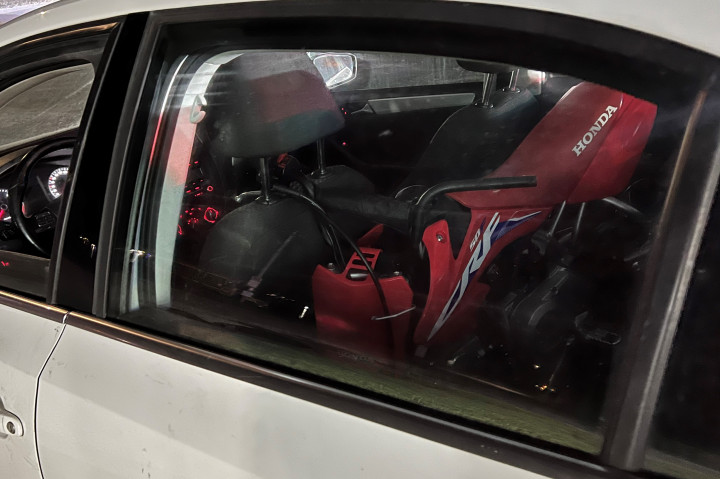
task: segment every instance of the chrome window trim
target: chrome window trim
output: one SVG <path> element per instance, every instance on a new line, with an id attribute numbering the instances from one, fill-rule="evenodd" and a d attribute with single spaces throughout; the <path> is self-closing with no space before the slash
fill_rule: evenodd
<path id="1" fill-rule="evenodd" d="M 48 319 L 59 323 L 63 323 L 65 318 L 69 311 L 62 308 L 39 301 L 31 299 L 12 293 L 6 291 L 0 290 L 0 304 Z"/>

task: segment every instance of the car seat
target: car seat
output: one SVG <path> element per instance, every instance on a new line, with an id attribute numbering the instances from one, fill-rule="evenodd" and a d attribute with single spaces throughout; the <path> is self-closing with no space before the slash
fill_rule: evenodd
<path id="1" fill-rule="evenodd" d="M 497 74 L 513 72 L 516 67 L 494 63 L 458 60 L 458 64 L 464 69 L 487 74 L 482 98 L 470 105 L 455 112 L 441 125 L 410 175 L 402 182 L 401 188 L 417 185 L 430 186 L 440 181 L 444 181 L 482 177 L 492 171 L 505 161 L 540 118 L 540 108 L 533 94 L 526 89 L 522 90 L 511 88 L 493 91 Z"/>
<path id="2" fill-rule="evenodd" d="M 304 53 L 244 53 L 218 69 L 206 92 L 207 106 L 204 121 L 214 161 L 230 162 L 236 160 L 252 162 L 258 170 L 262 162 L 310 144 L 342 128 L 344 119 L 320 75 Z M 293 291 L 308 283 L 301 276 L 309 275 L 326 250 L 319 227 L 312 211 L 297 201 L 276 196 L 270 200 L 263 198 L 237 208 L 221 218 L 209 233 L 200 257 L 201 283 L 229 294 L 240 293 L 249 300 L 271 290 L 276 296 L 291 296 Z"/>

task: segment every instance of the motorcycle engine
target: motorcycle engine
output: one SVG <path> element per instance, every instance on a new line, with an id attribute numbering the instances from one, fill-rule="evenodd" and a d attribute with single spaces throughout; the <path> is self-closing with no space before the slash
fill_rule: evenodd
<path id="1" fill-rule="evenodd" d="M 579 381 L 573 375 L 588 374 L 589 369 L 582 367 L 576 361 L 578 356 L 593 356 L 582 351 L 604 350 L 607 354 L 596 354 L 592 357 L 609 357 L 609 347 L 621 342 L 616 326 L 607 324 L 597 317 L 598 280 L 583 270 L 582 264 L 586 257 L 600 257 L 597 251 L 590 253 L 581 246 L 573 246 L 571 241 L 560 242 L 540 230 L 533 237 L 522 239 L 507 248 L 488 269 L 483 278 L 492 288 L 482 315 L 483 330 L 496 331 L 495 335 L 487 340 L 486 348 L 502 351 L 516 381 L 541 391 L 553 391 Z"/>

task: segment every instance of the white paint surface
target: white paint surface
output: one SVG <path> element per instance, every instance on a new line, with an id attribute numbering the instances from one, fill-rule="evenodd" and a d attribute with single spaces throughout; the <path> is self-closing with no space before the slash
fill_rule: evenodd
<path id="1" fill-rule="evenodd" d="M 7 436 L 0 433 L 0 477 L 10 479 L 41 479 L 35 443 L 34 431 L 35 397 L 38 377 L 63 328 L 62 324 L 5 306 L 0 304 L 0 398 L 6 410 L 17 416 L 23 424 L 26 433 L 22 436 Z"/>
<path id="2" fill-rule="evenodd" d="M 552 0 L 475 0 L 475 2 L 509 6 L 566 14 L 621 26 L 652 34 L 720 56 L 720 9 L 716 0 Z M 94 0 L 67 0 L 42 9 L 0 28 L 0 46 L 36 34 L 59 28 L 112 17 L 134 12 L 194 6 L 233 3 L 243 3 L 235 0 L 128 0 L 116 1 Z"/>
<path id="3" fill-rule="evenodd" d="M 528 479 L 541 476 L 321 406 L 202 369 L 68 326 L 42 375 L 38 403 L 38 436 L 40 457 L 45 479 L 162 479 L 261 478 L 265 479 L 382 478 L 487 478 Z"/>

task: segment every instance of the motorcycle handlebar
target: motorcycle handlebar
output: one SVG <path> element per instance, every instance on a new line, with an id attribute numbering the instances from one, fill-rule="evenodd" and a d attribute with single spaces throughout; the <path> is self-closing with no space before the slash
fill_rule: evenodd
<path id="1" fill-rule="evenodd" d="M 356 196 L 349 196 L 340 192 L 319 192 L 317 199 L 327 210 L 354 214 L 388 226 L 397 230 L 409 232 L 417 244 L 421 239 L 423 215 L 425 209 L 436 196 L 453 192 L 533 187 L 537 185 L 537 178 L 533 176 L 521 176 L 519 177 L 502 177 L 471 180 L 450 181 L 437 184 L 424 192 L 415 204 L 409 203 L 385 196 L 373 194 L 360 194 Z"/>
<path id="2" fill-rule="evenodd" d="M 414 206 L 410 213 L 410 229 L 414 242 L 420 244 L 422 233 L 422 213 L 432 199 L 441 194 L 466 191 L 491 190 L 531 187 L 537 186 L 537 176 L 519 176 L 517 177 L 501 177 L 467 180 L 451 181 L 440 183 L 430 188 L 423 193 Z"/>
<path id="3" fill-rule="evenodd" d="M 389 197 L 372 194 L 362 194 L 355 196 L 348 196 L 341 193 L 324 193 L 318 196 L 318 200 L 327 210 L 358 215 L 374 222 L 383 224 L 400 231 L 409 232 L 410 218 L 412 204 Z"/>

